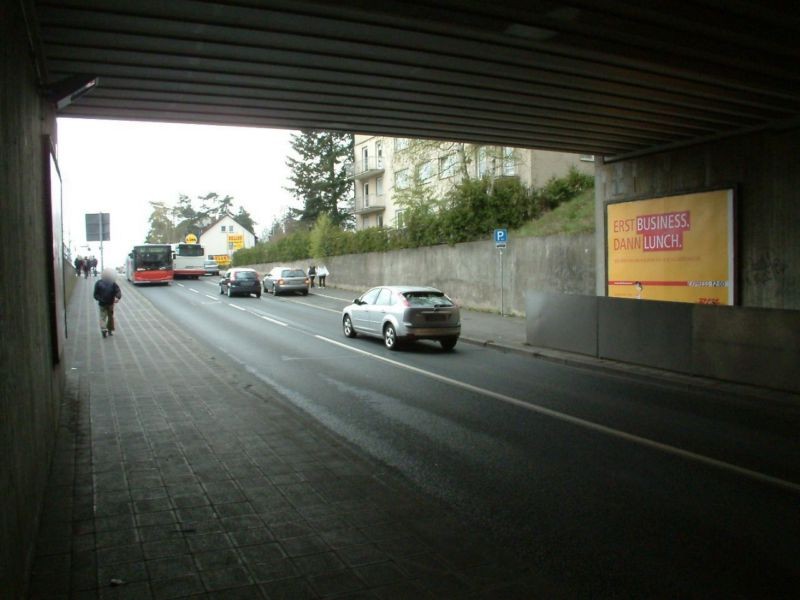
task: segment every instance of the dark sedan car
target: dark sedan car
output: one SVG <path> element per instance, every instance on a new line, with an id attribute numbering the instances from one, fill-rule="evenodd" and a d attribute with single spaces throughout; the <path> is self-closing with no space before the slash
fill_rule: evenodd
<path id="1" fill-rule="evenodd" d="M 261 298 L 261 282 L 257 272 L 253 269 L 247 268 L 232 268 L 227 271 L 219 282 L 220 290 L 220 294 L 225 294 L 229 297 L 237 295 L 246 295 L 255 294 L 257 298 Z"/>

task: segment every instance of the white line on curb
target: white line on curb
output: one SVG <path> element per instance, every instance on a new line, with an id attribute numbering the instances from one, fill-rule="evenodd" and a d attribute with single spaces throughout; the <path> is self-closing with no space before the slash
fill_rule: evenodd
<path id="1" fill-rule="evenodd" d="M 629 433 L 521 400 L 512 397 L 393 360 L 362 350 L 320 335 L 314 335 L 317 339 L 372 358 L 478 394 L 484 395 L 517 407 L 636 444 L 732 473 L 757 481 L 785 489 L 800 494 L 800 484 L 785 480 L 743 467 Z"/>

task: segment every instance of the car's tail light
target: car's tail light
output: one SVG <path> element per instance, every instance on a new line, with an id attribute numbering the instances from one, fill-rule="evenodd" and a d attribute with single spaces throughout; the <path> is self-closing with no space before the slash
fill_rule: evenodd
<path id="1" fill-rule="evenodd" d="M 411 306 L 408 300 L 402 293 L 398 293 L 397 296 L 398 300 L 401 305 L 405 307 L 409 307 Z"/>
<path id="2" fill-rule="evenodd" d="M 306 278 L 305 280 L 305 284 L 307 285 L 310 284 L 310 279 Z"/>
<path id="3" fill-rule="evenodd" d="M 279 285 L 283 285 L 285 283 L 283 279 L 279 279 L 278 282 Z"/>

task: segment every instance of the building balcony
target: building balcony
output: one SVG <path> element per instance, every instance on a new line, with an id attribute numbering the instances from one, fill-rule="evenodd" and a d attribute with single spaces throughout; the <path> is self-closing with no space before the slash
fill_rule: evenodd
<path id="1" fill-rule="evenodd" d="M 371 195 L 357 197 L 355 200 L 355 205 L 354 214 L 361 215 L 380 212 L 386 209 L 384 195 L 380 194 L 369 194 Z"/>
<path id="2" fill-rule="evenodd" d="M 346 171 L 348 176 L 356 180 L 365 179 L 383 174 L 384 170 L 384 159 L 381 157 L 369 157 L 366 161 L 362 160 L 346 165 Z"/>

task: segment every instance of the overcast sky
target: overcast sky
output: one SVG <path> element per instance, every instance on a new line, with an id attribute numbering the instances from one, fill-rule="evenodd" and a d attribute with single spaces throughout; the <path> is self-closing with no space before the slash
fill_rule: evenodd
<path id="1" fill-rule="evenodd" d="M 289 170 L 284 163 L 290 151 L 290 131 L 232 127 L 76 119 L 58 119 L 58 158 L 63 182 L 64 240 L 72 246 L 73 253 L 85 254 L 85 212 L 108 212 L 111 216 L 111 242 L 104 244 L 105 266 L 122 265 L 133 244 L 143 242 L 148 230 L 149 201 L 175 202 L 181 192 L 193 198 L 210 192 L 233 195 L 236 208 L 241 204 L 255 219 L 257 236 L 287 207 L 294 204 L 290 195 L 283 189 L 288 183 Z M 90 243 L 91 250 L 99 259 L 99 243 Z"/>

